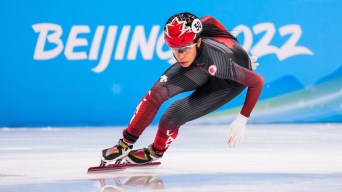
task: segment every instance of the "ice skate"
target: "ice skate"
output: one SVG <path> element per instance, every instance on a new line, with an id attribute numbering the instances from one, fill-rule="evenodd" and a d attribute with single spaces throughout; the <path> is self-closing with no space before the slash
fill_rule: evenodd
<path id="1" fill-rule="evenodd" d="M 99 166 L 104 166 L 108 163 L 113 163 L 117 164 L 121 162 L 128 154 L 132 149 L 134 145 L 126 143 L 123 139 L 120 139 L 117 145 L 114 146 L 110 148 L 106 149 L 103 150 L 102 153 L 101 165 Z"/>
<path id="2" fill-rule="evenodd" d="M 134 164 L 147 164 L 157 160 L 158 159 L 162 157 L 163 153 L 164 152 L 160 152 L 153 149 L 152 144 L 146 148 L 135 150 L 130 151 L 127 157 L 126 158 L 127 163 Z"/>

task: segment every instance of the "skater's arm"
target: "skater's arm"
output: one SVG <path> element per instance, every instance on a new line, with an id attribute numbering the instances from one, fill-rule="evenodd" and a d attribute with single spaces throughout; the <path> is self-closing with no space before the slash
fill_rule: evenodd
<path id="1" fill-rule="evenodd" d="M 248 89 L 244 104 L 240 113 L 244 116 L 248 118 L 249 118 L 252 111 L 257 102 L 262 90 L 264 82 L 263 77 L 258 74 L 235 63 L 229 56 L 225 55 L 221 61 L 229 61 L 229 63 L 222 63 L 218 62 L 218 68 L 216 73 L 215 76 L 224 79 L 228 79 L 247 86 Z M 219 58 L 218 61 L 220 61 Z"/>
<path id="2" fill-rule="evenodd" d="M 244 136 L 247 121 L 248 121 L 250 114 L 255 106 L 262 89 L 264 80 L 261 76 L 236 64 L 235 69 L 236 74 L 233 80 L 239 83 L 246 85 L 248 88 L 247 93 L 244 104 L 240 113 L 234 121 L 230 124 L 227 143 L 232 147 L 236 147 L 240 143 Z"/>
<path id="3" fill-rule="evenodd" d="M 237 74 L 233 80 L 248 87 L 246 97 L 242 109 L 240 113 L 244 116 L 248 118 L 249 118 L 252 111 L 255 106 L 260 95 L 264 84 L 264 80 L 263 77 L 256 73 L 240 66 L 235 64 L 235 70 Z"/>
<path id="4" fill-rule="evenodd" d="M 217 71 L 218 72 L 214 75 L 220 78 L 232 80 L 243 85 L 247 85 L 247 92 L 246 96 L 245 101 L 241 110 L 236 119 L 230 124 L 227 143 L 232 147 L 238 146 L 244 136 L 246 125 L 247 122 L 254 107 L 255 106 L 260 95 L 263 87 L 264 81 L 262 77 L 256 73 L 237 64 L 233 60 L 226 55 L 223 57 L 226 59 L 221 59 L 221 61 L 229 61 L 229 63 L 219 63 Z"/>

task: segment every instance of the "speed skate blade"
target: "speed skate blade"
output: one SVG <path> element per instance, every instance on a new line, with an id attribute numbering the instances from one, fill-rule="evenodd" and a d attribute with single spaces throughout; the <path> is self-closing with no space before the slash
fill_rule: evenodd
<path id="1" fill-rule="evenodd" d="M 151 163 L 137 164 L 124 163 L 116 164 L 110 164 L 105 166 L 101 166 L 93 167 L 88 168 L 88 173 L 95 172 L 109 171 L 116 170 L 121 170 L 125 168 L 133 167 L 137 167 L 154 166 L 159 165 L 162 163 L 160 162 L 149 162 Z"/>
<path id="2" fill-rule="evenodd" d="M 88 168 L 88 173 L 93 172 L 107 171 L 116 170 L 123 169 L 127 166 L 124 164 L 108 164 L 110 165 L 102 166 L 92 167 Z"/>

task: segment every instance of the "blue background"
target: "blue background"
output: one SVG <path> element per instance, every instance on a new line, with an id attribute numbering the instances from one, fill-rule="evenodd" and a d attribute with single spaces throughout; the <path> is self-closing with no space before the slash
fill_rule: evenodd
<path id="1" fill-rule="evenodd" d="M 252 114 L 252 122 L 278 123 L 283 122 L 342 122 L 342 90 L 341 43 L 342 25 L 340 21 L 342 6 L 341 1 L 297 0 L 279 2 L 270 0 L 260 1 L 162 1 L 134 2 L 98 1 L 94 2 L 74 1 L 21 1 L 16 0 L 0 2 L 0 40 L 1 44 L 0 53 L 0 127 L 62 126 L 127 125 L 139 101 L 170 64 L 171 57 L 161 58 L 154 44 L 153 58 L 145 59 L 139 48 L 135 59 L 129 59 L 128 54 L 134 30 L 141 25 L 145 32 L 145 39 L 149 38 L 153 26 L 160 26 L 157 39 L 161 35 L 165 21 L 174 13 L 189 11 L 200 17 L 210 15 L 215 17 L 234 33 L 238 33 L 235 28 L 240 25 L 247 27 L 252 33 L 252 48 L 264 38 L 265 32 L 256 33 L 252 28 L 265 23 L 271 23 L 274 27 L 275 31 L 269 44 L 278 48 L 288 41 L 291 35 L 281 36 L 279 31 L 282 27 L 290 25 L 300 26 L 301 34 L 296 45 L 309 49 L 313 54 L 299 54 L 280 60 L 275 53 L 258 56 L 259 68 L 255 71 L 265 77 L 265 86 L 259 102 Z M 47 23 L 59 25 L 63 31 L 61 37 L 64 47 L 62 52 L 56 57 L 45 60 L 34 59 L 39 33 L 34 31 L 33 25 Z M 74 48 L 74 52 L 86 52 L 87 59 L 69 60 L 64 53 L 69 34 L 72 28 L 80 25 L 89 26 L 89 33 L 79 33 L 77 38 L 87 39 L 88 45 Z M 117 26 L 117 32 L 108 67 L 98 74 L 92 70 L 99 64 L 109 26 Z M 228 119 L 239 111 L 244 100 L 245 93 L 240 96 L 217 111 L 203 122 L 208 123 L 215 122 L 214 118 Z M 104 32 L 100 44 L 99 54 L 97 60 L 89 60 L 89 54 L 97 26 L 104 26 Z M 119 60 L 114 59 L 121 31 L 125 25 L 130 27 L 123 59 Z M 157 123 L 160 116 L 170 103 L 187 95 L 183 94 L 165 102 L 153 123 Z M 52 50 L 57 46 L 47 41 L 44 50 Z M 237 37 L 243 45 L 246 40 L 241 32 Z M 169 51 L 164 43 L 162 50 L 165 54 Z"/>

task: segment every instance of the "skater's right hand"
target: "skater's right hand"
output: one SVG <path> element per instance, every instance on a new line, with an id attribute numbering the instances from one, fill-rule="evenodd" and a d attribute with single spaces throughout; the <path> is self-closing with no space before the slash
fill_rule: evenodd
<path id="1" fill-rule="evenodd" d="M 239 144 L 242 140 L 244 136 L 245 130 L 246 125 L 248 118 L 240 114 L 239 114 L 237 118 L 230 124 L 229 128 L 228 139 L 227 143 L 232 147 L 235 147 L 239 145 Z"/>
<path id="2" fill-rule="evenodd" d="M 250 57 L 252 68 L 252 70 L 256 70 L 259 65 L 259 63 L 257 63 L 257 57 L 255 56 L 251 56 L 250 54 L 249 58 Z"/>

